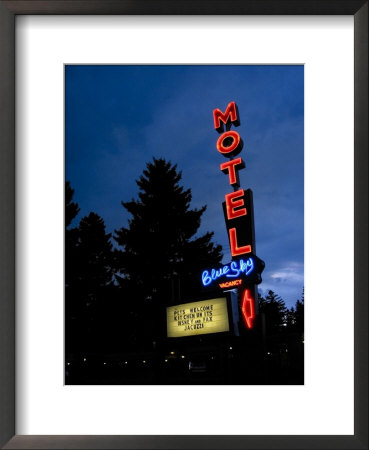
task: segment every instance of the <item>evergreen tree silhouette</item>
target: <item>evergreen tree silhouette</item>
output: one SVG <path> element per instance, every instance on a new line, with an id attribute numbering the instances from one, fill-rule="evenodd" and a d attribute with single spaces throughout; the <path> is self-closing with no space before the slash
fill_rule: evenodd
<path id="1" fill-rule="evenodd" d="M 287 313 L 288 311 L 284 302 L 283 299 L 271 290 L 269 290 L 267 295 L 265 298 L 261 297 L 259 299 L 259 305 L 260 313 L 264 313 L 266 322 L 266 331 L 267 335 L 271 335 L 276 334 L 282 332 L 287 324 Z"/>
<path id="2" fill-rule="evenodd" d="M 295 307 L 295 327 L 297 332 L 302 333 L 304 332 L 304 288 L 303 290 L 301 300 L 297 300 Z"/>
<path id="3" fill-rule="evenodd" d="M 79 326 L 77 322 L 75 303 L 73 300 L 77 297 L 74 287 L 74 282 L 78 277 L 78 252 L 77 248 L 78 242 L 78 227 L 70 227 L 72 221 L 77 216 L 80 209 L 77 203 L 73 202 L 74 191 L 71 186 L 69 180 L 65 184 L 65 338 L 66 336 L 65 347 L 67 352 L 72 353 L 76 347 L 76 337 L 78 334 L 77 330 Z"/>
<path id="4" fill-rule="evenodd" d="M 100 288 L 108 285 L 113 282 L 112 253 L 112 243 L 110 242 L 111 234 L 106 234 L 104 221 L 97 213 L 92 212 L 87 216 L 82 218 L 79 225 L 78 244 L 78 257 L 80 265 L 79 276 L 79 280 L 84 289 L 92 293 Z"/>
<path id="5" fill-rule="evenodd" d="M 222 257 L 221 246 L 211 243 L 213 233 L 208 232 L 201 236 L 196 236 L 206 205 L 199 209 L 189 209 L 192 198 L 191 189 L 185 189 L 179 184 L 182 176 L 176 165 L 159 158 L 154 158 L 152 162 L 147 163 L 146 168 L 136 182 L 139 188 L 138 199 L 121 203 L 132 216 L 127 226 L 115 231 L 115 241 L 123 248 L 119 258 L 120 282 L 125 283 L 129 281 L 134 288 L 135 296 L 147 308 L 149 304 L 162 307 L 171 303 L 175 303 L 198 294 L 200 287 L 200 280 L 198 272 L 209 265 L 219 263 Z M 162 309 L 159 313 L 164 317 Z"/>
<path id="6" fill-rule="evenodd" d="M 67 287 L 71 285 L 72 281 L 75 277 L 77 266 L 77 253 L 78 229 L 75 227 L 71 228 L 70 225 L 74 218 L 77 216 L 80 209 L 77 203 L 73 202 L 74 190 L 72 189 L 69 180 L 65 184 L 65 283 Z"/>
<path id="7" fill-rule="evenodd" d="M 72 189 L 69 181 L 68 180 L 65 184 L 65 223 L 66 229 L 70 225 L 72 221 L 77 215 L 80 209 L 77 203 L 75 203 L 71 200 L 73 200 L 74 190 Z"/>
<path id="8" fill-rule="evenodd" d="M 296 321 L 296 312 L 294 307 L 291 307 L 291 308 L 287 310 L 286 317 L 286 323 L 287 329 L 289 332 L 293 332 L 295 331 Z"/>
<path id="9" fill-rule="evenodd" d="M 67 350 L 79 351 L 94 350 L 94 343 L 105 334 L 103 329 L 110 324 L 101 322 L 101 311 L 107 309 L 106 305 L 114 293 L 113 289 L 109 289 L 113 284 L 114 274 L 112 245 L 110 241 L 111 235 L 106 233 L 103 219 L 95 213 L 91 212 L 88 216 L 82 218 L 77 229 L 73 230 L 76 237 L 73 248 L 67 249 L 66 262 L 72 266 L 68 269 L 69 277 L 66 281 L 66 325 L 67 329 L 66 338 L 66 346 Z M 101 331 L 96 333 L 97 327 Z"/>
<path id="10" fill-rule="evenodd" d="M 304 291 L 303 289 L 301 300 L 296 301 L 295 307 L 291 307 L 287 312 L 286 316 L 287 320 L 287 328 L 289 332 L 298 333 L 300 334 L 304 332 Z"/>

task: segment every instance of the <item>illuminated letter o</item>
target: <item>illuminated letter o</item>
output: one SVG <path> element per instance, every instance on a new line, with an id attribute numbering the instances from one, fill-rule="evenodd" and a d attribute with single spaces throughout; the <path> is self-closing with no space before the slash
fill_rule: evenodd
<path id="1" fill-rule="evenodd" d="M 243 142 L 239 134 L 235 131 L 227 131 L 220 136 L 217 142 L 216 146 L 218 151 L 222 154 L 227 157 L 235 156 L 242 150 L 243 146 Z M 225 145 L 230 141 L 231 142 L 229 145 Z"/>

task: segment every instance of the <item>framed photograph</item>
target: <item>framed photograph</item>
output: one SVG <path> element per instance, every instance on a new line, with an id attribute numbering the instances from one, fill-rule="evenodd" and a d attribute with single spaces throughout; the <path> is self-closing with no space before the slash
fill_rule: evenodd
<path id="1" fill-rule="evenodd" d="M 6 448 L 368 448 L 367 408 L 368 138 L 367 66 L 368 6 L 366 1 L 311 2 L 234 2 L 230 5 L 180 2 L 175 5 L 95 1 L 0 2 L 1 59 L 1 250 L 2 254 L 0 443 Z"/>
<path id="2" fill-rule="evenodd" d="M 304 384 L 304 218 L 304 132 L 304 65 L 80 65 L 65 65 L 65 167 L 66 199 L 65 384 L 218 385 L 293 385 Z M 223 214 L 223 202 L 228 212 Z M 267 264 L 261 259 L 266 254 Z"/>

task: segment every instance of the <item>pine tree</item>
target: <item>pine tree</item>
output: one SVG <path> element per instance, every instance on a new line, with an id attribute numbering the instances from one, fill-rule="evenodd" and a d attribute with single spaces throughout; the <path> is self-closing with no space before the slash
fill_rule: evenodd
<path id="1" fill-rule="evenodd" d="M 209 265 L 219 263 L 222 257 L 221 246 L 211 243 L 213 233 L 208 232 L 199 237 L 196 236 L 206 205 L 199 209 L 189 209 L 192 198 L 191 189 L 186 190 L 179 184 L 183 175 L 177 169 L 177 165 L 173 165 L 163 159 L 154 159 L 149 162 L 140 178 L 136 182 L 139 188 L 138 198 L 121 204 L 132 216 L 127 226 L 115 231 L 115 240 L 123 250 L 120 256 L 120 270 L 123 280 L 130 280 L 135 289 L 136 295 L 146 302 L 151 300 L 153 304 L 162 306 L 186 297 L 197 294 L 200 285 L 198 272 Z"/>
<path id="2" fill-rule="evenodd" d="M 74 190 L 72 189 L 69 181 L 68 180 L 65 184 L 65 223 L 66 229 L 70 225 L 72 221 L 77 215 L 80 209 L 77 203 L 75 203 L 71 200 L 73 200 Z"/>
<path id="3" fill-rule="evenodd" d="M 96 350 L 96 343 L 105 339 L 107 333 L 112 327 L 112 321 L 103 321 L 103 315 L 108 316 L 106 312 L 110 311 L 110 318 L 116 317 L 110 306 L 114 294 L 113 277 L 114 273 L 113 266 L 113 256 L 112 245 L 110 241 L 111 235 L 106 233 L 103 219 L 95 213 L 91 212 L 88 216 L 81 218 L 78 228 L 74 229 L 76 236 L 74 246 L 67 257 L 67 262 L 70 266 L 68 270 L 69 277 L 66 281 L 66 349 L 69 353 L 74 352 L 84 352 L 90 349 Z"/>
<path id="4" fill-rule="evenodd" d="M 70 224 L 77 215 L 80 209 L 77 203 L 73 202 L 74 190 L 72 189 L 69 180 L 65 184 L 65 281 L 66 287 L 70 286 L 73 281 L 78 266 L 77 261 L 77 253 L 78 231 L 77 227 L 70 228 Z"/>
<path id="5" fill-rule="evenodd" d="M 78 234 L 78 258 L 80 266 L 79 269 L 79 280 L 84 289 L 91 292 L 105 286 L 109 285 L 113 280 L 112 255 L 112 243 L 110 242 L 111 234 L 106 234 L 104 220 L 94 212 L 90 212 L 88 216 L 82 218 L 79 225 Z"/>
<path id="6" fill-rule="evenodd" d="M 304 333 L 304 291 L 303 289 L 301 300 L 297 300 L 295 308 L 295 323 L 296 331 L 300 333 Z"/>
<path id="7" fill-rule="evenodd" d="M 291 308 L 287 310 L 286 317 L 286 323 L 287 329 L 289 332 L 293 332 L 295 331 L 296 317 L 296 312 L 294 307 L 291 307 Z"/>
<path id="8" fill-rule="evenodd" d="M 297 300 L 295 306 L 290 308 L 287 312 L 287 327 L 289 332 L 302 334 L 304 330 L 304 291 L 303 289 L 301 300 Z"/>
<path id="9" fill-rule="evenodd" d="M 287 309 L 283 299 L 271 290 L 269 290 L 267 296 L 264 298 L 260 297 L 259 302 L 259 306 L 260 312 L 265 314 L 266 325 L 266 329 L 267 335 L 272 335 L 281 332 L 287 324 Z"/>

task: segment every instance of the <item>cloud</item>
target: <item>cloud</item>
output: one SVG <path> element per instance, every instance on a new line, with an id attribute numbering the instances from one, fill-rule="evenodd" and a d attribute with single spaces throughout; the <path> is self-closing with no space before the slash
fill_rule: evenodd
<path id="1" fill-rule="evenodd" d="M 282 267 L 281 269 L 270 274 L 270 278 L 282 283 L 287 282 L 292 282 L 303 283 L 304 279 L 303 264 L 295 262 L 288 266 Z"/>
<path id="2" fill-rule="evenodd" d="M 264 295 L 266 294 L 268 290 L 272 290 L 278 294 L 285 302 L 288 307 L 294 306 L 296 301 L 301 298 L 302 290 L 304 286 L 304 266 L 303 262 L 297 261 L 288 261 L 280 264 L 276 263 L 273 267 L 266 267 L 262 275 L 263 281 L 258 290 Z"/>

